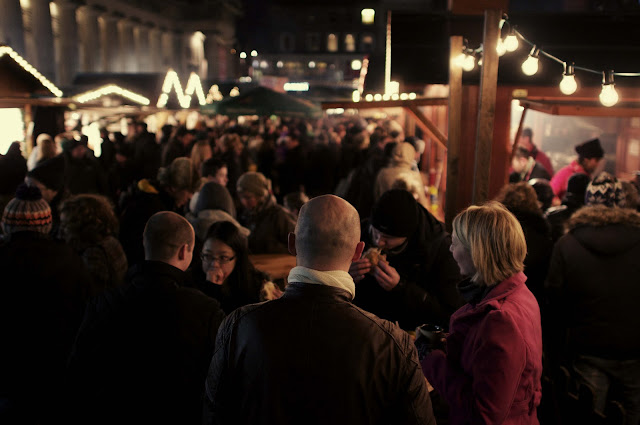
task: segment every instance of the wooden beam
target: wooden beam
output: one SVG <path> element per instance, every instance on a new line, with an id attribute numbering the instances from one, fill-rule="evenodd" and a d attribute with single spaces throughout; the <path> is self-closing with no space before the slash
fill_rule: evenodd
<path id="1" fill-rule="evenodd" d="M 621 104 L 620 106 L 606 107 L 595 104 L 591 105 L 579 105 L 568 103 L 560 103 L 544 102 L 524 100 L 520 100 L 521 106 L 540 112 L 552 115 L 565 116 L 581 116 L 604 117 L 640 117 L 640 105 L 635 106 L 631 104 Z"/>
<path id="2" fill-rule="evenodd" d="M 511 160 L 513 159 L 518 141 L 521 135 L 523 126 L 525 120 L 526 114 L 529 108 L 526 104 L 523 108 L 522 114 L 520 119 L 518 128 L 511 147 L 510 159 L 509 164 L 511 164 Z"/>
<path id="3" fill-rule="evenodd" d="M 404 108 L 412 116 L 416 119 L 416 123 L 420 128 L 431 136 L 443 149 L 447 149 L 447 139 L 437 127 L 415 106 L 412 105 Z"/>
<path id="4" fill-rule="evenodd" d="M 499 59 L 496 49 L 499 32 L 499 23 L 502 17 L 502 11 L 494 9 L 484 11 L 484 33 L 483 38 L 484 52 L 481 76 L 480 93 L 477 129 L 474 174 L 474 186 L 472 202 L 478 204 L 484 202 L 488 199 L 489 181 L 495 112 L 495 105 L 497 85 L 498 63 Z"/>
<path id="5" fill-rule="evenodd" d="M 405 107 L 413 105 L 418 106 L 445 106 L 449 103 L 447 98 L 418 98 L 411 100 L 399 100 L 377 101 L 366 101 L 354 102 L 350 101 L 338 102 L 323 102 L 321 106 L 323 110 L 339 108 L 350 109 L 365 109 L 380 108 Z"/>
<path id="6" fill-rule="evenodd" d="M 457 213 L 457 205 L 459 178 L 459 166 L 461 131 L 462 101 L 462 71 L 461 67 L 454 65 L 454 60 L 461 52 L 463 45 L 463 37 L 459 36 L 451 36 L 450 41 L 449 84 L 448 132 L 447 155 L 446 194 L 444 209 L 445 207 L 445 224 L 449 232 L 452 230 L 452 223 L 453 219 Z"/>

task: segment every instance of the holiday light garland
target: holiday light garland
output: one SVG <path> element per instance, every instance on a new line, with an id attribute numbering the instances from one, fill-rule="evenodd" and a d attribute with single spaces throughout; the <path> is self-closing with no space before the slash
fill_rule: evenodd
<path id="1" fill-rule="evenodd" d="M 500 23 L 500 36 L 497 43 L 496 50 L 500 56 L 518 49 L 520 40 L 532 47 L 529 54 L 522 66 L 522 70 L 525 75 L 531 76 L 536 74 L 539 68 L 539 60 L 541 56 L 563 65 L 563 78 L 559 86 L 562 93 L 566 95 L 572 95 L 577 89 L 577 82 L 575 76 L 575 70 L 602 75 L 602 90 L 599 96 L 600 102 L 607 107 L 615 105 L 619 100 L 619 96 L 615 88 L 614 77 L 640 77 L 640 73 L 624 73 L 611 70 L 600 71 L 576 65 L 572 62 L 565 61 L 541 49 L 533 42 L 528 39 L 508 20 L 508 16 L 504 15 Z M 474 69 L 477 57 L 480 66 L 483 49 L 482 45 L 476 49 L 470 49 L 466 40 L 461 53 L 453 60 L 453 64 L 468 72 Z M 502 40 L 502 30 L 507 23 L 510 31 L 506 37 Z"/>
<path id="2" fill-rule="evenodd" d="M 21 56 L 9 46 L 4 45 L 0 47 L 0 58 L 6 54 L 10 57 L 26 71 L 32 75 L 44 86 L 53 94 L 57 97 L 63 97 L 63 92 L 49 80 L 43 75 L 34 67 L 30 64 Z"/>
<path id="3" fill-rule="evenodd" d="M 74 96 L 74 99 L 81 103 L 85 103 L 110 94 L 116 94 L 138 103 L 146 106 L 150 104 L 150 100 L 147 98 L 141 95 L 113 84 L 109 84 L 94 90 L 90 91 Z"/>
<path id="4" fill-rule="evenodd" d="M 166 107 L 169 98 L 169 94 L 172 89 L 176 92 L 180 106 L 184 109 L 189 108 L 193 94 L 195 93 L 198 98 L 199 104 L 202 105 L 206 104 L 206 98 L 203 91 L 200 79 L 196 73 L 192 72 L 188 81 L 185 92 L 182 89 L 178 75 L 173 69 L 169 69 L 166 75 L 163 83 L 162 92 L 159 97 L 157 103 L 157 108 L 162 108 Z"/>

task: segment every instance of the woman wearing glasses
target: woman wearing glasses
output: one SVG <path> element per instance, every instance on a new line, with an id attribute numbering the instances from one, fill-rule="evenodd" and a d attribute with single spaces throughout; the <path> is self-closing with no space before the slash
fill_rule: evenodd
<path id="1" fill-rule="evenodd" d="M 275 291 L 276 298 L 281 294 L 270 280 L 267 275 L 257 270 L 249 260 L 247 240 L 233 223 L 226 221 L 215 222 L 209 229 L 200 256 L 202 263 L 202 270 L 206 277 L 200 280 L 198 288 L 207 295 L 218 300 L 227 315 L 239 307 L 273 298 L 275 295 L 267 296 L 267 287 Z"/>

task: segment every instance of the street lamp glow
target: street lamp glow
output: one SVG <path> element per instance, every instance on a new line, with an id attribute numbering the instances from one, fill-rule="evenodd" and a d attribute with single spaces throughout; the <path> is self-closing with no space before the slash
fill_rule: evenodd
<path id="1" fill-rule="evenodd" d="M 374 23 L 375 15 L 375 11 L 374 9 L 366 8 L 367 9 L 362 9 L 361 14 L 361 19 L 363 24 L 372 24 Z"/>

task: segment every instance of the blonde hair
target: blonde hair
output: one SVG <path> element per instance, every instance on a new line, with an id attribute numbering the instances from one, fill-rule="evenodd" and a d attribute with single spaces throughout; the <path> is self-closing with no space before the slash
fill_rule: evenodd
<path id="1" fill-rule="evenodd" d="M 453 234 L 470 253 L 476 272 L 472 278 L 473 282 L 482 282 L 489 286 L 496 285 L 514 274 L 523 270 L 527 247 L 522 227 L 514 215 L 498 202 L 493 201 L 483 205 L 470 207 L 456 216 L 453 221 Z"/>
<path id="2" fill-rule="evenodd" d="M 213 152 L 207 140 L 201 140 L 194 144 L 191 150 L 190 157 L 192 161 L 193 165 L 195 169 L 200 176 L 202 163 L 209 159 L 213 157 Z"/>

